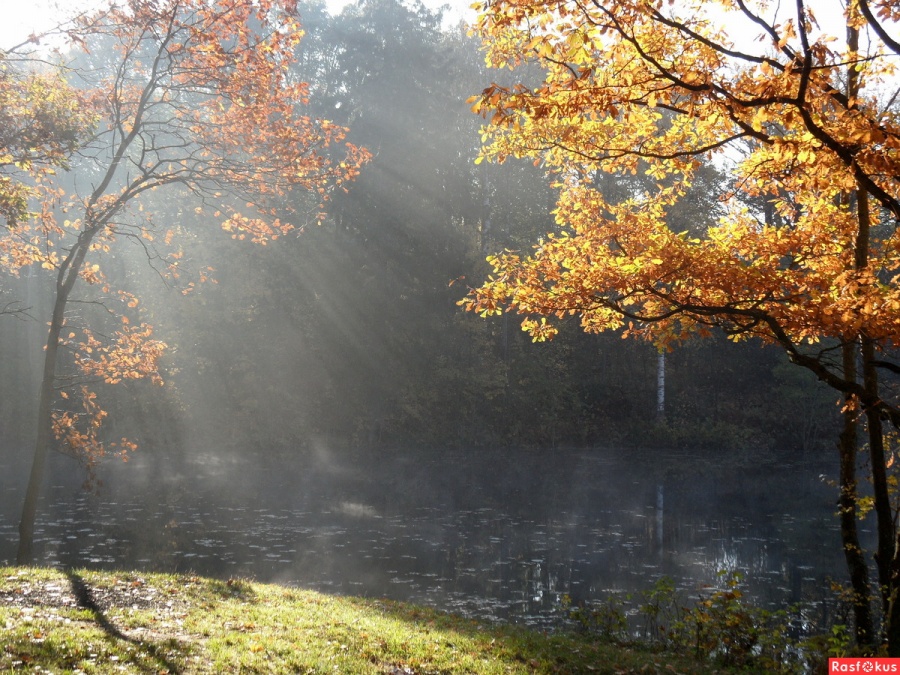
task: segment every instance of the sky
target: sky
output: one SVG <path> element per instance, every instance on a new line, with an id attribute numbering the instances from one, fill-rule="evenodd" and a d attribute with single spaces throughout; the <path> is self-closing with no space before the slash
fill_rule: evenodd
<path id="1" fill-rule="evenodd" d="M 29 35 L 51 29 L 59 23 L 61 17 L 72 16 L 99 4 L 97 0 L 0 0 L 0 16 L 4 17 L 0 25 L 0 48 L 7 49 L 18 44 L 27 39 Z"/>
<path id="2" fill-rule="evenodd" d="M 0 48 L 7 49 L 27 39 L 29 35 L 50 29 L 59 23 L 61 17 L 76 15 L 79 11 L 105 5 L 104 0 L 0 0 Z M 449 17 L 455 21 L 465 14 L 474 14 L 468 9 L 473 0 L 423 0 L 425 5 L 435 9 L 445 5 L 450 6 Z M 351 0 L 327 0 L 332 13 L 339 10 Z"/>
<path id="3" fill-rule="evenodd" d="M 0 0 L 0 16 L 3 20 L 0 24 L 0 48 L 7 49 L 27 39 L 30 34 L 50 29 L 59 23 L 61 17 L 71 16 L 87 9 L 104 5 L 104 0 Z M 474 18 L 474 11 L 469 7 L 475 0 L 423 0 L 425 5 L 435 9 L 446 5 L 450 10 L 444 14 L 450 22 L 455 23 L 462 17 Z M 842 22 L 839 12 L 840 3 L 832 1 L 814 6 L 826 32 L 833 32 L 837 26 L 840 30 L 836 34 L 840 35 L 843 31 L 840 27 Z M 336 13 L 351 0 L 327 0 L 332 12 Z"/>

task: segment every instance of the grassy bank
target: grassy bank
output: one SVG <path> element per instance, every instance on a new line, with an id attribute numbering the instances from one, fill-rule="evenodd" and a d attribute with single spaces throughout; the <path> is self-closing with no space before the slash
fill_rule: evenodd
<path id="1" fill-rule="evenodd" d="M 487 626 L 474 621 L 385 600 L 335 597 L 298 589 L 234 580 L 226 581 L 195 577 L 121 572 L 112 573 L 0 567 L 0 672 L 109 673 L 387 673 L 392 675 L 526 673 L 680 673 L 715 672 L 694 662 L 644 650 L 612 646 L 576 636 L 550 636 L 517 628 Z"/>

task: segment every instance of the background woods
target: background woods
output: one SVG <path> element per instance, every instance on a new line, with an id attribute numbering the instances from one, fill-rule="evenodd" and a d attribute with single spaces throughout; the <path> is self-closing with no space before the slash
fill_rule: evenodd
<path id="1" fill-rule="evenodd" d="M 241 245 L 222 233 L 200 227 L 210 211 L 198 212 L 189 197 L 181 201 L 149 193 L 142 197 L 155 222 L 176 224 L 178 268 L 211 268 L 215 284 L 199 284 L 199 273 L 162 284 L 143 247 L 118 246 L 102 270 L 108 282 L 142 300 L 135 321 L 154 325 L 154 335 L 171 347 L 158 363 L 165 387 L 95 385 L 117 433 L 141 441 L 142 452 L 170 454 L 175 462 L 212 450 L 264 456 L 299 453 L 321 442 L 373 446 L 412 443 L 425 446 L 633 444 L 721 445 L 774 452 L 775 448 L 810 450 L 829 437 L 835 423 L 830 396 L 800 374 L 789 371 L 777 350 L 718 342 L 683 345 L 668 356 L 665 424 L 656 427 L 656 349 L 622 341 L 618 336 L 587 336 L 567 324 L 554 344 L 536 346 L 509 316 L 483 321 L 459 313 L 456 303 L 469 285 L 485 275 L 484 256 L 505 247 L 523 249 L 553 226 L 556 192 L 530 162 L 477 163 L 480 123 L 464 101 L 488 79 L 475 41 L 428 9 L 381 0 L 362 3 L 332 17 L 320 6 L 300 7 L 306 34 L 290 77 L 310 83 L 309 113 L 349 127 L 348 142 L 371 150 L 372 158 L 357 180 L 332 196 L 325 221 L 264 248 Z M 38 322 L 3 321 L 6 352 L 22 356 L 2 360 L 5 380 L 18 384 L 6 390 L 4 436 L 9 447 L 28 443 L 33 401 L 18 392 L 32 390 L 43 330 Z M 708 166 L 677 213 L 678 227 L 702 229 L 716 209 L 718 173 Z M 31 266 L 4 281 L 9 298 L 22 299 L 36 317 L 47 316 L 52 286 Z M 605 191 L 620 195 L 641 187 L 639 177 L 623 182 L 606 178 Z"/>

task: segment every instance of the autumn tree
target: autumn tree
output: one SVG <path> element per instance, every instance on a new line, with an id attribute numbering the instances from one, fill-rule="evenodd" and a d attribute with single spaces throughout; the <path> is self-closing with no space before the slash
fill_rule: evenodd
<path id="1" fill-rule="evenodd" d="M 690 337 L 723 331 L 735 342 L 755 338 L 780 346 L 794 363 L 806 368 L 842 395 L 844 426 L 840 439 L 840 524 L 853 593 L 857 641 L 865 645 L 885 641 L 890 655 L 900 655 L 900 552 L 890 472 L 894 456 L 885 426 L 900 427 L 900 403 L 891 379 L 899 370 L 894 347 L 900 332 L 900 234 L 900 122 L 895 104 L 898 8 L 886 0 L 778 4 L 749 0 L 663 2 L 655 0 L 494 0 L 483 5 L 477 24 L 490 64 L 499 68 L 542 67 L 543 80 L 489 86 L 472 102 L 488 120 L 483 156 L 491 161 L 523 156 L 545 165 L 559 191 L 555 227 L 529 252 L 506 250 L 489 258 L 494 273 L 462 303 L 485 316 L 513 310 L 525 315 L 522 326 L 537 342 L 554 337 L 559 320 L 575 315 L 586 332 L 618 330 L 666 349 Z M 856 528 L 861 512 L 856 473 L 857 426 L 866 428 L 877 535 L 876 568 L 882 632 L 870 610 L 872 591 Z M 723 214 L 714 225 L 697 229 L 675 225 L 671 217 L 705 163 L 729 169 L 729 185 L 718 194 Z M 598 187 L 601 177 L 624 177 L 641 171 L 655 184 L 615 199 Z"/>
<path id="2" fill-rule="evenodd" d="M 306 114 L 309 87 L 290 75 L 302 33 L 295 3 L 290 0 L 129 0 L 83 20 L 67 35 L 87 56 L 69 64 L 67 80 L 78 89 L 76 122 L 91 121 L 92 133 L 71 155 L 71 176 L 56 176 L 53 170 L 28 172 L 27 162 L 16 165 L 26 175 L 11 177 L 28 185 L 29 220 L 22 219 L 0 239 L 2 265 L 13 272 L 32 265 L 48 271 L 55 279 L 38 406 L 35 451 L 20 524 L 19 563 L 30 562 L 38 498 L 48 452 L 53 446 L 91 464 L 109 452 L 124 454 L 135 447 L 131 439 L 109 440 L 102 424 L 107 415 L 96 396 L 95 383 L 145 379 L 160 382 L 158 362 L 166 347 L 139 316 L 139 297 L 116 288 L 102 265 L 120 243 L 138 243 L 162 277 L 188 290 L 206 272 L 197 267 L 192 281 L 186 278 L 187 263 L 177 248 L 178 233 L 190 223 L 218 224 L 234 238 L 265 244 L 319 218 L 329 192 L 354 178 L 368 153 L 343 141 L 347 129 Z M 95 291 L 90 303 L 100 304 L 118 325 L 101 331 L 86 321 L 78 289 Z M 190 221 L 168 207 L 155 216 L 151 207 L 165 198 L 193 211 Z M 60 366 L 63 357 L 76 368 L 62 377 Z"/>
<path id="3" fill-rule="evenodd" d="M 89 138 L 94 121 L 93 112 L 84 104 L 79 91 L 66 82 L 59 71 L 47 71 L 22 44 L 5 52 L 0 52 L 0 227 L 14 228 L 29 217 L 32 198 L 39 196 L 41 183 L 51 179 L 56 171 L 67 168 L 70 156 Z M 9 297 L 0 302 L 0 314 L 25 314 L 28 308 L 21 298 Z"/>

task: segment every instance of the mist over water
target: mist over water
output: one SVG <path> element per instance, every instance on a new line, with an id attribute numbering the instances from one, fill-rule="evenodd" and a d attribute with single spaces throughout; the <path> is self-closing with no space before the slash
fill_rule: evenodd
<path id="1" fill-rule="evenodd" d="M 768 471 L 720 471 L 684 454 L 607 450 L 520 452 L 450 452 L 421 461 L 413 450 L 331 458 L 325 451 L 292 464 L 263 466 L 237 460 L 230 464 L 199 456 L 189 470 L 160 484 L 141 483 L 148 466 L 110 467 L 100 494 L 86 494 L 60 470 L 51 483 L 35 545 L 39 562 L 50 565 L 176 571 L 227 577 L 245 577 L 337 593 L 411 601 L 480 618 L 551 627 L 565 623 L 563 604 L 639 596 L 665 574 L 691 599 L 722 583 L 721 571 L 744 573 L 752 599 L 774 610 L 803 601 L 823 618 L 835 610 L 827 592 L 829 578 L 841 576 L 842 563 L 831 490 L 808 464 L 785 468 L 775 477 Z M 0 563 L 12 563 L 15 525 L 7 508 L 0 523 Z M 17 489 L 6 488 L 4 504 L 16 503 Z"/>

